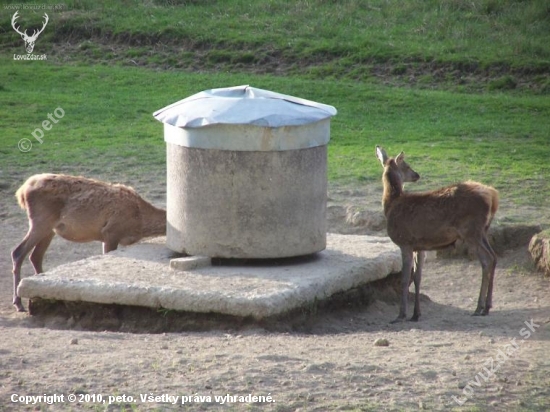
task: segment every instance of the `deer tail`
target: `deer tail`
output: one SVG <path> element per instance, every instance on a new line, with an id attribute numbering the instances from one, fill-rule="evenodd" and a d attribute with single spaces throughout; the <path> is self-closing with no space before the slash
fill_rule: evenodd
<path id="1" fill-rule="evenodd" d="M 22 185 L 16 192 L 15 196 L 16 196 L 18 203 L 22 209 L 27 209 L 26 190 L 26 185 Z"/>
<path id="2" fill-rule="evenodd" d="M 497 190 L 493 188 L 491 188 L 491 217 L 494 217 L 498 209 L 499 205 L 499 194 Z"/>
<path id="3" fill-rule="evenodd" d="M 488 218 L 487 216 L 487 221 L 486 230 L 488 230 L 497 211 L 499 206 L 499 194 L 497 190 L 492 187 L 488 186 L 487 186 L 489 197 L 488 195 L 487 200 L 489 204 L 489 210 L 490 210 Z"/>

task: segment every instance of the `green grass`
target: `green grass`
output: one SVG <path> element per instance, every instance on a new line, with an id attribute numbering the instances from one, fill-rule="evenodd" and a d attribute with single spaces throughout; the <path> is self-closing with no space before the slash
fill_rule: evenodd
<path id="1" fill-rule="evenodd" d="M 37 171 L 79 173 L 131 182 L 153 172 L 164 174 L 165 152 L 161 124 L 152 119 L 152 112 L 186 96 L 208 88 L 247 84 L 335 105 L 339 112 L 332 122 L 332 138 L 329 148 L 329 178 L 332 183 L 357 185 L 379 181 L 381 172 L 373 153 L 375 144 L 383 145 L 390 154 L 405 150 L 413 167 L 423 176 L 418 188 L 434 187 L 464 179 L 475 179 L 497 186 L 502 196 L 523 204 L 545 206 L 549 175 L 550 85 L 550 7 L 545 0 L 448 0 L 444 2 L 432 0 L 341 0 L 268 0 L 253 2 L 241 0 L 164 0 L 108 2 L 44 0 L 43 5 L 63 5 L 49 10 L 50 22 L 38 40 L 35 53 L 47 53 L 48 61 L 13 61 L 12 53 L 24 54 L 22 39 L 7 25 L 0 26 L 0 44 L 5 52 L 0 55 L 0 150 L 2 178 L 16 185 L 24 176 Z M 31 134 L 59 106 L 66 115 L 45 134 L 43 145 L 35 141 Z M 20 9 L 19 25 L 29 29 L 40 26 L 44 9 Z M 15 9 L 31 1 L 8 1 L 0 11 L 7 22 Z M 24 137 L 35 143 L 30 153 L 20 153 L 16 143 Z"/>
<path id="2" fill-rule="evenodd" d="M 343 184 L 358 184 L 379 181 L 381 171 L 374 155 L 374 145 L 381 144 L 393 155 L 404 149 L 413 167 L 420 173 L 426 187 L 434 187 L 464 179 L 477 179 L 496 186 L 504 197 L 513 197 L 521 204 L 545 205 L 550 172 L 548 134 L 550 127 L 550 99 L 540 96 L 521 96 L 502 93 L 474 94 L 396 88 L 346 81 L 326 81 L 259 75 L 217 73 L 199 74 L 118 67 L 60 67 L 41 62 L 0 62 L 0 72 L 5 73 L 3 89 L 0 93 L 0 106 L 4 108 L 1 118 L 0 155 L 4 169 L 24 168 L 28 170 L 71 171 L 96 175 L 135 176 L 164 170 L 165 158 L 162 125 L 152 117 L 152 112 L 175 101 L 204 89 L 249 83 L 253 86 L 295 95 L 333 105 L 340 111 L 333 119 L 329 156 L 329 180 Z M 59 106 L 66 113 L 50 131 L 44 131 L 43 145 L 36 142 L 31 134 Z M 29 153 L 20 153 L 16 143 L 22 138 L 30 138 L 34 146 Z"/>
<path id="3" fill-rule="evenodd" d="M 1 8 L 0 45 L 0 178 L 1 205 L 12 202 L 15 189 L 29 175 L 40 172 L 79 174 L 132 184 L 157 182 L 161 193 L 165 178 L 165 148 L 162 125 L 152 118 L 153 111 L 204 89 L 247 84 L 334 105 L 339 113 L 333 118 L 329 155 L 329 181 L 336 186 L 380 185 L 381 169 L 373 150 L 378 143 L 393 155 L 404 149 L 411 165 L 423 177 L 414 189 L 433 188 L 464 179 L 479 180 L 498 188 L 503 200 L 548 210 L 550 141 L 550 40 L 550 6 L 546 0 L 370 0 L 246 0 L 159 0 L 110 2 L 86 0 L 40 0 L 44 5 L 65 4 L 61 10 L 50 10 L 50 23 L 38 40 L 35 53 L 47 53 L 48 61 L 13 61 L 12 53 L 24 54 L 23 43 L 8 24 L 14 9 Z M 66 114 L 44 134 L 42 145 L 30 135 L 59 106 Z M 25 27 L 40 26 L 43 10 L 20 11 L 20 24 Z M 536 396 L 518 403 L 520 410 L 545 411 L 544 398 Z M 28 153 L 22 153 L 16 144 L 25 137 L 34 145 Z M 11 0 L 3 5 L 37 4 L 31 0 Z M 472 405 L 459 410 L 482 411 L 487 407 Z M 356 410 L 375 410 L 377 406 L 368 404 Z M 531 380 L 546 388 L 539 376 Z"/>
<path id="4" fill-rule="evenodd" d="M 523 1 L 519 0 L 370 0 L 266 0 L 262 1 L 166 0 L 108 2 L 87 0 L 73 0 L 60 3 L 56 0 L 44 0 L 45 4 L 65 6 L 50 11 L 50 24 L 40 39 L 40 47 L 55 44 L 59 46 L 50 52 L 50 58 L 68 64 L 77 61 L 116 63 L 127 65 L 145 65 L 171 69 L 250 71 L 306 75 L 314 80 L 332 78 L 368 81 L 382 77 L 426 86 L 440 83 L 447 87 L 487 87 L 487 80 L 513 74 L 515 86 L 547 94 L 550 90 L 548 74 L 550 55 L 548 32 L 550 25 L 550 7 L 546 0 Z M 6 35 L 0 39 L 1 46 L 22 53 L 22 41 L 8 26 L 3 26 Z M 40 27 L 43 10 L 22 10 L 20 20 L 23 27 Z M 14 9 L 4 8 L 3 12 L 6 22 Z M 17 0 L 9 0 L 12 6 L 23 3 Z M 467 74 L 476 73 L 475 80 Z"/>

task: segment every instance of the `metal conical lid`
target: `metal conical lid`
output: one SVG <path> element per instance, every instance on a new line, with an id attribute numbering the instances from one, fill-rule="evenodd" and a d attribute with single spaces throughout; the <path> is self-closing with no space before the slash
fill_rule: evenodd
<path id="1" fill-rule="evenodd" d="M 297 126 L 316 122 L 336 115 L 336 109 L 332 106 L 244 85 L 234 87 L 213 89 L 201 92 L 186 98 L 157 111 L 153 115 L 157 120 L 170 125 L 182 128 L 198 128 L 211 125 L 221 124 L 244 125 L 248 124 L 263 127 L 275 128 L 285 126 Z"/>

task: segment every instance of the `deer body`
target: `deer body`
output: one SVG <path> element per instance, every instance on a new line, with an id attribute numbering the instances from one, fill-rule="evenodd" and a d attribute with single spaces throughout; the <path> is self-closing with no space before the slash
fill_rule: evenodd
<path id="1" fill-rule="evenodd" d="M 398 244 L 411 245 L 416 250 L 436 250 L 452 245 L 459 239 L 467 239 L 469 235 L 478 232 L 480 228 L 484 229 L 490 225 L 490 220 L 494 213 L 490 210 L 493 203 L 492 198 L 495 189 L 474 182 L 464 182 L 427 193 L 404 193 L 392 200 L 383 202 L 389 205 L 386 215 L 388 236 Z M 472 210 L 478 212 L 472 215 Z"/>
<path id="2" fill-rule="evenodd" d="M 383 181 L 384 188 L 383 199 L 384 212 L 386 216 L 388 235 L 401 250 L 403 263 L 402 274 L 402 291 L 400 312 L 396 322 L 406 318 L 408 287 L 413 279 L 415 284 L 415 306 L 412 320 L 416 321 L 420 316 L 419 293 L 424 255 L 424 251 L 440 249 L 451 245 L 461 238 L 469 247 L 477 252 L 482 268 L 482 283 L 477 308 L 473 315 L 487 315 L 492 305 L 492 293 L 496 256 L 487 238 L 487 231 L 498 208 L 498 193 L 494 188 L 475 182 L 466 182 L 453 185 L 434 191 L 422 193 L 407 193 L 403 191 L 403 182 L 399 170 L 399 164 L 404 161 L 403 152 L 395 158 L 388 158 L 383 149 L 377 146 L 376 153 L 384 168 Z M 414 252 L 419 252 L 415 260 Z"/>
<path id="3" fill-rule="evenodd" d="M 20 281 L 20 270 L 25 257 L 30 253 L 30 259 L 36 274 L 43 272 L 42 265 L 44 255 L 55 234 L 74 242 L 82 242 L 99 241 L 103 242 L 103 254 L 116 249 L 120 245 L 130 245 L 146 237 L 166 234 L 166 211 L 155 207 L 139 196 L 132 188 L 118 184 L 111 184 L 88 178 L 51 174 L 39 174 L 31 177 L 17 190 L 16 196 L 21 208 L 26 209 L 29 220 L 29 231 L 23 240 L 12 252 L 14 284 L 14 304 L 19 311 L 24 310 L 20 299 L 17 295 L 17 287 Z"/>

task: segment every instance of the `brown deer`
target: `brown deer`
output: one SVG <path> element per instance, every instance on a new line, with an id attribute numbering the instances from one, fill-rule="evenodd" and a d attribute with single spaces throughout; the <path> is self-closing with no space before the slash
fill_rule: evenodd
<path id="1" fill-rule="evenodd" d="M 392 322 L 397 322 L 406 320 L 408 289 L 413 280 L 415 285 L 415 305 L 411 321 L 418 321 L 420 314 L 419 294 L 424 256 L 424 251 L 440 249 L 452 245 L 459 239 L 465 242 L 469 248 L 476 251 L 482 267 L 482 282 L 477 307 L 473 315 L 488 315 L 492 304 L 492 290 L 497 258 L 487 238 L 487 231 L 498 208 L 499 199 L 498 193 L 494 188 L 475 182 L 467 181 L 429 192 L 417 193 L 408 193 L 403 191 L 403 175 L 398 166 L 404 161 L 404 152 L 393 158 L 389 158 L 381 147 L 376 146 L 376 154 L 384 169 L 382 181 L 384 189 L 382 201 L 387 223 L 388 236 L 400 248 L 402 257 L 402 269 L 401 282 L 402 290 L 399 316 Z M 414 252 L 418 252 L 417 256 L 413 258 Z"/>
<path id="2" fill-rule="evenodd" d="M 13 294 L 13 303 L 18 311 L 24 311 L 21 299 L 16 293 L 20 280 L 20 270 L 25 257 L 31 252 L 29 259 L 36 274 L 43 272 L 42 264 L 44 255 L 55 234 L 74 242 L 82 242 L 99 241 L 103 242 L 103 254 L 117 249 L 118 245 L 130 245 L 146 237 L 166 234 L 166 211 L 152 205 L 139 196 L 132 188 L 119 184 L 112 184 L 88 178 L 56 174 L 39 174 L 30 177 L 16 192 L 16 197 L 20 206 L 27 211 L 29 222 L 29 230 L 23 240 L 12 252 L 14 289 Z"/>

